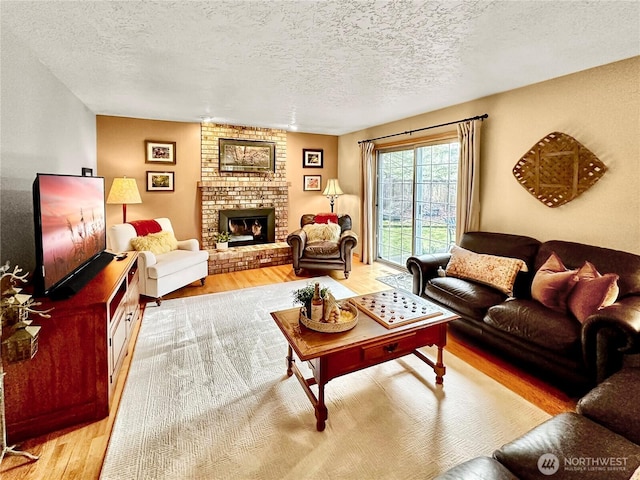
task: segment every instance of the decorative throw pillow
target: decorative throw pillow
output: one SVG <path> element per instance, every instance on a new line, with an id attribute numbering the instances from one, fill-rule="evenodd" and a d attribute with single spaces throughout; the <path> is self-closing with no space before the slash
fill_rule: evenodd
<path id="1" fill-rule="evenodd" d="M 451 257 L 445 271 L 447 276 L 462 278 L 479 282 L 493 287 L 508 295 L 513 295 L 513 286 L 518 273 L 521 271 L 527 271 L 526 263 L 520 259 L 483 254 L 476 253 L 454 245 L 451 249 Z"/>
<path id="2" fill-rule="evenodd" d="M 157 233 L 162 231 L 162 226 L 155 220 L 151 219 L 149 220 L 138 220 L 127 222 L 134 227 L 137 236 L 145 236 L 152 233 Z"/>
<path id="3" fill-rule="evenodd" d="M 568 309 L 567 304 L 567 299 L 571 291 L 577 282 L 576 274 L 578 270 L 568 270 L 554 251 L 550 256 L 535 274 L 531 287 L 531 297 L 552 310 L 567 314 Z"/>
<path id="4" fill-rule="evenodd" d="M 169 231 L 161 231 L 161 232 L 149 234 L 145 236 L 139 236 L 131 239 L 131 244 L 136 251 L 150 251 L 155 254 L 160 254 L 169 252 L 178 248 L 178 243 L 173 233 Z"/>
<path id="5" fill-rule="evenodd" d="M 338 224 L 338 215 L 335 213 L 319 213 L 315 215 L 314 219 L 314 223 L 319 224 L 334 223 Z"/>
<path id="6" fill-rule="evenodd" d="M 619 293 L 619 288 L 617 282 L 619 278 L 618 274 L 610 273 L 601 275 L 594 266 L 590 262 L 586 262 L 576 273 L 577 283 L 571 292 L 568 299 L 568 305 L 571 312 L 581 323 L 585 321 L 587 317 L 604 307 L 611 305 L 615 302 Z"/>
<path id="7" fill-rule="evenodd" d="M 335 223 L 328 223 L 326 224 L 308 224 L 303 226 L 303 230 L 306 233 L 308 242 L 317 241 L 327 241 L 336 242 L 339 240 L 341 232 L 341 226 Z"/>

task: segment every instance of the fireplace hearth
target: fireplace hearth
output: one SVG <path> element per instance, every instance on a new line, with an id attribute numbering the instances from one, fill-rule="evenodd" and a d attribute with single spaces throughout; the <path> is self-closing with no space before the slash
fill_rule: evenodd
<path id="1" fill-rule="evenodd" d="M 219 225 L 220 231 L 228 232 L 230 236 L 229 243 L 230 247 L 271 243 L 275 242 L 275 208 L 258 208 L 256 209 L 231 209 L 219 211 Z"/>

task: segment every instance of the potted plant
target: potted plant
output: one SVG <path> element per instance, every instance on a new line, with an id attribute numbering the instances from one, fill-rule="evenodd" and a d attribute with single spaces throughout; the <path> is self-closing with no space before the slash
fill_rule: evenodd
<path id="1" fill-rule="evenodd" d="M 301 305 L 305 307 L 307 312 L 311 312 L 311 301 L 313 297 L 315 289 L 315 282 L 313 282 L 304 287 L 294 291 L 292 294 L 293 298 L 293 305 Z M 330 288 L 320 286 L 320 295 L 324 300 L 330 292 Z M 308 316 L 311 313 L 307 313 Z"/>
<path id="2" fill-rule="evenodd" d="M 217 233 L 216 238 L 216 249 L 223 250 L 228 248 L 228 242 L 230 237 L 228 232 L 224 231 L 226 232 L 221 232 Z"/>

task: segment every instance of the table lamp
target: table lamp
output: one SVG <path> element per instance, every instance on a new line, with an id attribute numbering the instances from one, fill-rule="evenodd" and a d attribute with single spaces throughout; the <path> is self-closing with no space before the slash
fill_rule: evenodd
<path id="1" fill-rule="evenodd" d="M 126 223 L 126 205 L 131 204 L 142 203 L 142 201 L 137 187 L 136 180 L 132 178 L 122 177 L 124 178 L 114 178 L 107 200 L 107 204 L 122 204 L 123 214 L 123 223 Z"/>

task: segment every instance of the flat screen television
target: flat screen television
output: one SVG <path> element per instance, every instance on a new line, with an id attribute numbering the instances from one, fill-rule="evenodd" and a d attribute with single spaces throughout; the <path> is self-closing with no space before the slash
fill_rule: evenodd
<path id="1" fill-rule="evenodd" d="M 35 296 L 48 296 L 54 299 L 70 297 L 78 291 L 113 259 L 113 255 L 106 251 L 105 185 L 103 177 L 92 177 L 38 173 L 33 185 L 34 216 L 36 255 L 36 269 L 34 273 Z"/>

